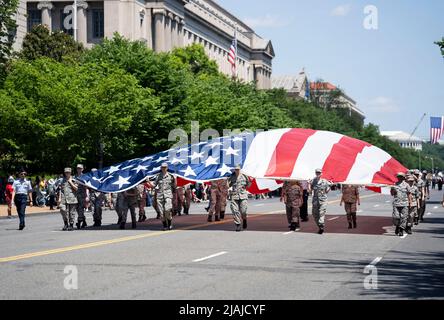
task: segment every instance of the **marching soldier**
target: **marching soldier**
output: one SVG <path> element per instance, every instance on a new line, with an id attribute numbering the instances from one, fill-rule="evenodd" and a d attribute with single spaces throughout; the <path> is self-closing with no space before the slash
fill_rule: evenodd
<path id="1" fill-rule="evenodd" d="M 409 186 L 408 190 L 409 194 L 409 205 L 408 212 L 407 227 L 406 231 L 408 234 L 412 234 L 412 230 L 413 222 L 418 220 L 418 203 L 419 191 L 416 185 L 415 184 L 415 178 L 412 174 L 407 177 L 407 182 Z"/>
<path id="2" fill-rule="evenodd" d="M 145 211 L 146 203 L 146 196 L 147 189 L 145 183 L 141 183 L 136 187 L 138 191 L 137 199 L 139 212 L 139 217 L 138 222 L 142 222 L 146 220 L 147 219 Z"/>
<path id="3" fill-rule="evenodd" d="M 407 221 L 409 201 L 409 186 L 405 180 L 405 174 L 400 171 L 397 175 L 398 181 L 395 186 L 391 188 L 391 195 L 394 196 L 393 207 L 393 222 L 396 227 L 395 234 L 403 237 L 403 231 L 406 230 L 407 225 Z"/>
<path id="4" fill-rule="evenodd" d="M 286 212 L 287 218 L 289 225 L 291 231 L 300 231 L 300 209 L 303 203 L 303 189 L 298 181 L 285 181 L 282 190 L 281 198 L 280 200 L 284 202 L 286 206 Z"/>
<path id="5" fill-rule="evenodd" d="M 424 193 L 425 191 L 424 197 L 424 201 L 422 202 L 422 206 L 420 212 L 421 212 L 420 219 L 422 223 L 424 220 L 424 216 L 426 208 L 426 200 L 430 198 L 430 182 L 428 178 L 427 180 L 427 174 L 428 174 L 427 170 L 423 170 L 423 172 L 422 179 L 424 183 Z"/>
<path id="6" fill-rule="evenodd" d="M 163 225 L 163 230 L 172 230 L 172 202 L 174 195 L 176 191 L 176 179 L 172 174 L 168 172 L 168 163 L 161 163 L 161 171 L 156 178 L 154 183 L 155 189 L 155 193 L 157 205 Z"/>
<path id="7" fill-rule="evenodd" d="M 111 196 L 113 206 L 115 211 L 116 211 L 118 219 L 117 224 L 118 225 L 120 225 L 122 218 L 122 211 L 123 199 L 124 195 L 123 192 L 118 192 L 120 193 L 112 193 Z"/>
<path id="8" fill-rule="evenodd" d="M 175 195 L 173 199 L 173 213 L 174 217 L 176 215 L 181 216 L 183 205 L 184 207 L 184 194 L 185 196 L 184 187 L 182 186 L 176 188 L 176 191 Z"/>
<path id="9" fill-rule="evenodd" d="M 358 186 L 352 185 L 348 185 L 344 184 L 342 187 L 342 195 L 340 203 L 340 207 L 344 202 L 344 207 L 347 215 L 348 227 L 349 229 L 357 227 L 356 215 L 357 209 L 357 205 L 360 205 L 359 190 Z"/>
<path id="10" fill-rule="evenodd" d="M 60 210 L 64 223 L 63 231 L 72 231 L 75 219 L 76 212 L 78 207 L 78 195 L 77 197 L 78 186 L 76 182 L 72 179 L 71 172 L 72 174 L 71 168 L 64 168 L 64 176 L 62 180 L 61 180 L 57 203 L 60 208 Z"/>
<path id="11" fill-rule="evenodd" d="M 185 215 L 189 215 L 189 211 L 191 203 L 192 195 L 190 184 L 186 184 L 188 185 L 184 186 L 184 203 L 183 205 L 184 209 L 184 213 Z"/>
<path id="12" fill-rule="evenodd" d="M 319 229 L 318 233 L 323 235 L 324 231 L 325 222 L 324 222 L 327 206 L 327 194 L 330 190 L 331 185 L 326 179 L 321 178 L 322 170 L 317 168 L 315 171 L 316 177 L 312 181 L 310 185 L 310 193 L 312 193 L 312 213 L 316 223 Z"/>
<path id="13" fill-rule="evenodd" d="M 138 201 L 139 191 L 136 186 L 132 188 L 123 192 L 123 196 L 122 198 L 120 229 L 125 229 L 127 218 L 128 209 L 130 210 L 132 225 L 132 229 L 136 229 L 136 208 L 138 205 Z"/>
<path id="14" fill-rule="evenodd" d="M 419 196 L 418 201 L 418 217 L 414 222 L 415 225 L 418 225 L 419 221 L 423 222 L 423 212 L 422 214 L 423 207 L 425 211 L 425 207 L 426 191 L 425 183 L 421 176 L 421 172 L 419 170 L 415 170 L 414 173 L 417 179 L 416 185 L 418 189 Z"/>
<path id="15" fill-rule="evenodd" d="M 105 194 L 101 192 L 93 190 L 89 190 L 90 199 L 91 205 L 93 212 L 94 227 L 99 227 L 101 226 L 102 216 L 102 206 L 105 199 Z"/>
<path id="16" fill-rule="evenodd" d="M 248 198 L 248 194 L 246 190 L 251 184 L 251 183 L 246 175 L 240 173 L 240 165 L 235 166 L 235 172 L 230 176 L 228 180 L 228 184 L 231 189 L 230 193 L 231 199 L 230 207 L 234 217 L 234 221 L 236 226 L 236 232 L 241 231 L 241 222 L 243 222 L 242 228 L 247 229 L 247 218 Z"/>
<path id="17" fill-rule="evenodd" d="M 87 227 L 86 218 L 84 213 L 85 211 L 85 204 L 87 203 L 88 199 L 88 191 L 85 185 L 78 185 L 77 196 L 77 203 L 78 221 L 76 225 L 78 229 Z M 76 178 L 80 177 L 83 173 L 84 168 L 82 164 L 78 164 L 76 168 L 77 171 Z"/>
<path id="18" fill-rule="evenodd" d="M 208 218 L 208 222 L 212 222 L 213 213 L 215 216 L 215 221 L 219 221 L 224 218 L 227 196 L 228 188 L 227 179 L 219 179 L 211 182 L 210 191 L 210 206 Z"/>

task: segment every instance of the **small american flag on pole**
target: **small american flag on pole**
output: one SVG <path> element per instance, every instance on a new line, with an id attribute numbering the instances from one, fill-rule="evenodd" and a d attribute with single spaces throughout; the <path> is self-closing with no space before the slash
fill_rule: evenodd
<path id="1" fill-rule="evenodd" d="M 230 49 L 228 55 L 228 60 L 232 67 L 231 69 L 232 71 L 232 76 L 235 77 L 236 77 L 236 69 L 237 51 L 237 38 L 236 29 L 235 31 L 234 38 L 230 47 Z"/>
<path id="2" fill-rule="evenodd" d="M 440 139 L 444 131 L 444 117 L 431 117 L 430 137 L 430 140 L 432 144 L 433 144 L 437 143 Z"/>

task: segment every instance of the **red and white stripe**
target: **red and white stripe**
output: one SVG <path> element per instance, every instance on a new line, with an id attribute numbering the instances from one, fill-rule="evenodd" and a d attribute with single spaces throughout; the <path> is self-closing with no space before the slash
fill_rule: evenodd
<path id="1" fill-rule="evenodd" d="M 441 117 L 441 124 L 440 128 L 431 128 L 431 143 L 434 144 L 438 142 L 441 138 L 444 132 L 444 117 Z"/>
<path id="2" fill-rule="evenodd" d="M 237 52 L 236 43 L 236 39 L 234 39 L 230 47 L 230 49 L 228 55 L 228 60 L 231 65 L 232 69 L 232 73 L 234 77 L 236 73 L 236 66 Z"/>
<path id="3" fill-rule="evenodd" d="M 365 185 L 392 185 L 397 181 L 396 172 L 407 172 L 406 168 L 384 151 L 366 142 L 336 133 L 309 129 L 278 129 L 259 133 L 253 140 L 247 154 L 242 170 L 246 174 L 257 179 L 262 178 L 283 180 L 287 179 L 308 180 L 313 178 L 315 169 L 323 168 L 322 176 L 332 182 Z"/>

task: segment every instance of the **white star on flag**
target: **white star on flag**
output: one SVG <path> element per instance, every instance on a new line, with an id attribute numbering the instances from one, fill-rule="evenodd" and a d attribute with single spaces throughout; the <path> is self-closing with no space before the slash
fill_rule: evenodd
<path id="1" fill-rule="evenodd" d="M 232 139 L 233 142 L 242 141 L 244 141 L 244 139 L 240 137 L 234 137 L 236 138 Z"/>
<path id="2" fill-rule="evenodd" d="M 148 172 L 151 173 L 155 172 L 161 169 L 160 165 L 159 167 L 155 167 L 151 170 Z"/>
<path id="3" fill-rule="evenodd" d="M 131 168 L 135 165 L 130 165 L 121 169 L 119 170 L 126 170 Z"/>
<path id="4" fill-rule="evenodd" d="M 136 171 L 136 174 L 140 172 L 138 171 L 143 171 L 147 170 L 147 167 L 149 166 L 146 166 L 138 165 L 137 168 L 130 169 L 133 171 Z"/>
<path id="5" fill-rule="evenodd" d="M 111 176 L 111 174 L 120 170 L 120 166 L 111 166 L 109 169 L 104 171 L 105 172 L 110 174 Z"/>
<path id="6" fill-rule="evenodd" d="M 218 163 L 218 161 L 216 161 L 220 158 L 219 157 L 213 158 L 215 157 L 209 156 L 205 161 L 205 167 L 207 167 L 211 165 L 217 165 Z"/>
<path id="7" fill-rule="evenodd" d="M 95 187 L 90 183 L 92 182 L 88 181 L 84 184 L 88 187 L 93 188 Z"/>
<path id="8" fill-rule="evenodd" d="M 159 163 L 157 162 L 162 162 L 168 160 L 168 157 L 159 157 L 158 159 L 153 162 Z"/>
<path id="9" fill-rule="evenodd" d="M 184 159 L 183 161 L 183 159 L 173 158 L 175 159 L 171 160 L 171 164 L 173 164 L 173 165 L 177 163 L 183 164 Z"/>
<path id="10" fill-rule="evenodd" d="M 221 146 L 224 145 L 220 142 L 214 142 L 210 144 L 207 145 L 212 149 L 217 146 Z"/>
<path id="11" fill-rule="evenodd" d="M 239 156 L 238 152 L 241 150 L 237 149 L 234 149 L 230 146 L 228 149 L 224 149 L 222 150 L 226 152 L 226 155 L 232 155 Z"/>
<path id="12" fill-rule="evenodd" d="M 196 176 L 195 172 L 193 170 L 190 166 L 187 166 L 186 170 L 181 170 L 179 171 L 184 172 L 184 176 Z"/>
<path id="13" fill-rule="evenodd" d="M 141 158 L 141 162 L 143 162 L 153 159 L 153 156 L 149 156 L 145 157 L 142 159 Z"/>
<path id="14" fill-rule="evenodd" d="M 220 172 L 220 176 L 224 176 L 227 173 L 231 173 L 232 168 L 228 167 L 227 165 L 223 164 L 221 168 L 216 171 L 219 172 Z"/>
<path id="15" fill-rule="evenodd" d="M 175 152 L 178 153 L 187 152 L 188 150 L 188 148 L 182 148 L 180 149 L 179 149 Z"/>
<path id="16" fill-rule="evenodd" d="M 131 177 L 130 176 L 126 178 L 123 177 L 119 175 L 118 181 L 117 181 L 111 184 L 116 185 L 120 186 L 119 187 L 119 189 L 121 189 L 123 185 L 128 184 L 132 184 L 128 181 Z"/>
<path id="17" fill-rule="evenodd" d="M 201 153 L 194 152 L 193 155 L 189 156 L 191 157 L 191 161 L 192 160 L 199 158 L 199 159 L 203 157 L 204 152 L 199 152 Z"/>

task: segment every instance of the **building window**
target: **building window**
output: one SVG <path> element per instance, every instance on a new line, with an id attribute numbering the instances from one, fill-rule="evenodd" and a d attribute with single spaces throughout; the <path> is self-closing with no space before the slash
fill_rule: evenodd
<path id="1" fill-rule="evenodd" d="M 42 23 L 41 16 L 41 11 L 37 9 L 29 9 L 27 13 L 28 17 L 27 22 L 27 27 L 29 33 L 33 27 L 34 26 Z"/>
<path id="2" fill-rule="evenodd" d="M 93 9 L 92 12 L 93 35 L 94 38 L 103 38 L 104 36 L 104 11 L 101 9 Z"/>
<path id="3" fill-rule="evenodd" d="M 60 29 L 64 32 L 72 36 L 73 36 L 73 27 L 74 29 L 73 23 L 72 16 L 71 19 L 67 19 L 67 17 L 71 14 L 69 13 L 65 13 L 63 9 L 61 10 L 60 11 Z M 66 28 L 67 27 L 69 28 Z"/>

